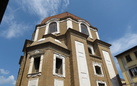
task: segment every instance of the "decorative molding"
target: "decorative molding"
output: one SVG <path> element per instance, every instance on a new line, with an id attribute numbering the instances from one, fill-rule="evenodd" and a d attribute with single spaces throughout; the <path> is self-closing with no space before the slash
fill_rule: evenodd
<path id="1" fill-rule="evenodd" d="M 33 51 L 31 51 L 27 53 L 31 56 L 36 56 L 40 54 L 43 54 L 44 52 L 44 50 L 42 49 L 38 49 Z"/>
<path id="2" fill-rule="evenodd" d="M 53 60 L 54 58 L 53 63 L 53 75 L 61 77 L 65 77 L 65 59 L 61 54 L 55 53 L 54 54 Z M 63 68 L 62 73 L 63 71 L 62 75 L 60 74 L 58 74 L 55 72 L 56 68 L 56 58 L 62 59 L 62 64 Z"/>
<path id="3" fill-rule="evenodd" d="M 95 62 L 93 61 L 92 63 L 94 71 L 94 74 L 100 77 L 104 77 L 104 76 L 102 68 L 102 63 Z M 101 70 L 101 75 L 97 74 L 96 71 L 95 66 L 99 66 Z"/>
<path id="4" fill-rule="evenodd" d="M 35 77 L 41 76 L 41 72 L 37 72 L 39 73 L 32 73 L 27 75 L 28 78 L 32 77 L 33 78 L 37 78 Z"/>
<path id="5" fill-rule="evenodd" d="M 35 42 L 38 38 L 39 28 L 37 26 L 36 31 L 34 36 L 34 40 Z"/>
<path id="6" fill-rule="evenodd" d="M 57 32 L 53 32 L 52 34 L 59 34 L 60 32 L 60 27 L 59 29 L 60 25 L 59 23 L 61 22 L 57 19 L 57 20 L 52 19 L 54 20 L 50 20 L 47 24 L 45 30 L 45 34 L 48 34 L 49 27 L 50 23 L 55 22 L 57 23 Z"/>
<path id="7" fill-rule="evenodd" d="M 61 43 L 61 41 L 57 39 L 54 39 L 56 42 Z"/>
<path id="8" fill-rule="evenodd" d="M 45 40 L 45 38 L 42 38 L 37 41 L 37 42 L 41 42 Z"/>
<path id="9" fill-rule="evenodd" d="M 88 24 L 80 21 L 79 24 L 79 32 L 81 32 L 81 24 L 82 24 L 86 25 L 89 35 L 90 38 L 94 38 L 93 37 L 91 33 L 90 28 Z M 84 21 L 84 20 L 83 19 L 83 21 Z"/>
<path id="10" fill-rule="evenodd" d="M 67 18 L 67 29 L 72 28 L 73 28 L 72 21 L 72 19 L 71 18 Z"/>
<path id="11" fill-rule="evenodd" d="M 97 31 L 95 32 L 98 40 L 99 39 L 100 39 Z"/>

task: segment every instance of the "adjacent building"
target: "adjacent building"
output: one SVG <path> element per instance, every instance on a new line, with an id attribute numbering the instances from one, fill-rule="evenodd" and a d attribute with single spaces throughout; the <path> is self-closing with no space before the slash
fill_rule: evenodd
<path id="1" fill-rule="evenodd" d="M 116 56 L 117 59 L 119 63 L 120 67 L 122 71 L 122 73 L 124 77 L 126 82 L 126 86 L 137 86 L 137 46 L 135 46 L 117 55 Z"/>
<path id="2" fill-rule="evenodd" d="M 105 42 L 100 40 L 99 37 L 97 28 L 93 27 L 89 22 L 81 18 L 67 12 L 53 16 L 45 18 L 41 23 L 37 25 L 32 37 L 32 40 L 26 40 L 24 46 L 23 50 L 24 54 L 20 59 L 19 63 L 20 67 L 16 84 L 16 86 L 121 86 L 121 82 L 117 71 L 113 60 L 111 55 L 110 48 L 109 48 L 111 45 Z"/>

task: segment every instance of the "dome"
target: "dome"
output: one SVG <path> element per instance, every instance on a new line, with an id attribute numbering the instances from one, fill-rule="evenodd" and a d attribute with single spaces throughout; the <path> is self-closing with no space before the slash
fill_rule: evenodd
<path id="1" fill-rule="evenodd" d="M 71 18 L 75 20 L 85 20 L 72 14 L 67 12 L 64 13 L 63 13 L 56 15 L 48 17 L 43 20 L 42 20 L 41 24 L 45 24 L 45 22 L 53 18 L 63 19 L 64 18 Z M 86 20 L 85 21 L 88 23 Z"/>

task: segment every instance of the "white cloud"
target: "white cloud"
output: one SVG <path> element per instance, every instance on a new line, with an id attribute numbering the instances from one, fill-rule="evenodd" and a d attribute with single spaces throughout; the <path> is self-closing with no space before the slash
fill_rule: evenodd
<path id="1" fill-rule="evenodd" d="M 21 0 L 22 2 L 21 3 L 25 11 L 26 10 L 28 12 L 32 13 L 30 14 L 35 14 L 39 16 L 40 18 L 40 19 L 53 15 L 57 14 L 58 11 L 64 11 L 64 9 L 66 9 L 66 8 L 69 4 L 69 0 Z"/>
<path id="2" fill-rule="evenodd" d="M 7 10 L 9 11 L 4 15 L 3 22 L 3 27 L 6 29 L 3 29 L 3 32 L 2 30 L 0 36 L 7 38 L 13 38 L 18 37 L 22 35 L 28 30 L 29 30 L 29 28 L 28 24 L 23 23 L 23 21 L 18 21 L 16 17 L 16 16 L 20 15 L 19 14 L 15 12 L 18 11 L 19 8 L 15 9 L 13 7 L 9 6 L 8 6 Z"/>
<path id="3" fill-rule="evenodd" d="M 120 53 L 136 45 L 137 45 L 137 33 L 133 33 L 129 32 L 130 33 L 127 33 L 122 37 L 118 39 L 114 40 L 110 42 L 108 42 L 112 44 L 111 51 L 114 56 L 115 53 L 115 55 Z"/>
<path id="4" fill-rule="evenodd" d="M 4 27 L 5 29 L 4 30 L 0 32 L 1 33 L 0 36 L 8 38 L 13 38 L 18 37 L 24 35 L 24 34 L 28 29 L 29 31 L 31 26 L 32 27 L 32 23 L 41 21 L 44 18 L 49 16 L 54 15 L 61 11 L 64 11 L 69 4 L 69 0 L 19 0 L 21 1 L 16 0 L 14 3 L 17 5 L 15 6 L 19 6 L 18 8 L 13 6 L 10 3 L 8 6 L 6 10 L 7 10 L 7 11 L 4 16 L 3 21 L 3 25 L 2 29 Z M 40 20 L 37 20 L 32 22 L 33 21 L 29 21 L 31 22 L 31 25 L 29 24 L 27 25 L 28 22 L 24 22 L 23 24 L 23 19 L 21 19 L 20 13 L 21 12 L 25 14 L 23 15 L 32 16 L 27 13 L 30 13 L 34 15 Z M 25 12 L 22 11 L 25 10 Z M 18 12 L 19 10 L 20 12 Z"/>
<path id="5" fill-rule="evenodd" d="M 3 76 L 0 76 L 0 85 L 3 84 L 11 84 L 15 85 L 15 81 L 16 82 L 13 75 L 12 75 L 7 78 Z"/>
<path id="6" fill-rule="evenodd" d="M 3 31 L 2 30 L 1 36 L 8 38 L 13 38 L 18 37 L 24 34 L 26 30 L 29 30 L 29 26 L 28 26 L 24 24 L 17 23 L 14 21 L 12 21 L 8 27 L 8 29 L 7 29 Z"/>
<path id="7" fill-rule="evenodd" d="M 110 41 L 109 43 L 113 45 L 110 47 L 111 49 L 112 54 L 115 55 L 116 55 L 136 45 L 137 45 L 137 33 L 134 33 L 130 30 L 132 30 L 130 26 L 129 25 L 127 31 L 125 35 L 115 40 Z M 114 60 L 119 73 L 122 78 L 123 78 L 120 67 L 118 63 L 118 62 L 114 56 Z"/>
<path id="8" fill-rule="evenodd" d="M 4 69 L 0 69 L 0 74 L 9 74 L 9 71 Z"/>

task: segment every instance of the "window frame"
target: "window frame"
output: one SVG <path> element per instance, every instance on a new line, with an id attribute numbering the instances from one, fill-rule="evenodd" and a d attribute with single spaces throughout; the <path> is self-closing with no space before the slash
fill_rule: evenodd
<path id="1" fill-rule="evenodd" d="M 29 66 L 28 74 L 33 74 L 33 75 L 41 73 L 42 71 L 43 58 L 43 54 L 39 54 L 41 55 L 35 55 L 30 57 L 30 61 Z M 39 71 L 34 73 L 33 70 L 34 62 L 34 58 L 37 58 L 40 57 L 39 70 Z"/>
<path id="2" fill-rule="evenodd" d="M 65 77 L 65 57 L 60 54 L 54 53 L 53 60 L 54 58 L 53 63 L 53 75 L 55 75 L 61 77 Z M 56 58 L 58 58 L 62 60 L 62 74 L 60 74 L 56 73 Z"/>
<path id="3" fill-rule="evenodd" d="M 85 35 L 89 35 L 90 38 L 94 38 L 92 37 L 92 33 L 91 33 L 89 25 L 84 21 L 83 20 L 79 20 L 79 31 L 84 34 L 86 34 L 80 31 L 82 31 L 81 28 L 81 24 L 84 24 L 87 28 L 88 34 Z"/>
<path id="4" fill-rule="evenodd" d="M 134 73 L 132 70 L 132 69 L 136 69 L 136 71 L 137 71 L 137 67 L 133 67 L 129 69 L 129 72 L 131 77 L 137 77 L 137 74 Z M 137 72 L 136 72 L 137 73 Z M 132 73 L 132 74 L 131 73 Z"/>
<path id="5" fill-rule="evenodd" d="M 94 55 L 95 55 L 94 49 L 93 46 L 89 45 L 88 44 L 88 49 L 90 48 L 92 53 L 89 52 L 89 50 L 88 50 L 89 54 Z"/>
<path id="6" fill-rule="evenodd" d="M 129 54 L 125 56 L 125 59 L 128 64 L 130 62 L 133 61 L 130 55 Z M 129 58 L 130 60 L 131 61 L 128 60 Z"/>
<path id="7" fill-rule="evenodd" d="M 80 24 L 81 30 L 82 33 L 86 34 L 86 35 L 89 35 L 88 27 L 85 24 L 82 23 Z M 83 29 L 82 27 L 84 27 Z M 86 32 L 84 32 L 86 30 Z M 83 31 L 84 30 L 84 31 Z"/>
<path id="8" fill-rule="evenodd" d="M 45 29 L 45 34 L 56 34 L 60 33 L 60 31 L 59 26 L 60 28 L 59 24 L 59 20 L 57 19 L 52 19 L 48 21 L 47 20 L 46 31 Z M 49 25 L 54 22 L 55 22 L 57 25 L 57 31 L 56 32 L 48 33 L 49 29 Z"/>
<path id="9" fill-rule="evenodd" d="M 99 86 L 99 83 L 102 83 L 106 86 L 107 86 L 106 83 L 107 82 L 101 81 L 96 81 L 97 85 L 98 86 Z"/>
<path id="10" fill-rule="evenodd" d="M 102 68 L 102 64 L 97 62 L 92 62 L 93 67 L 94 71 L 94 75 L 101 77 L 104 77 L 104 74 Z M 100 67 L 101 74 L 98 74 L 96 71 L 95 65 L 96 66 Z"/>
<path id="11" fill-rule="evenodd" d="M 49 34 L 54 33 L 58 31 L 57 28 L 57 22 L 52 22 L 49 24 L 48 33 Z M 56 30 L 52 32 L 51 29 L 55 29 L 56 29 Z M 54 24 L 55 24 L 55 25 L 54 26 Z M 55 28 L 53 28 L 53 27 L 54 27 Z"/>

